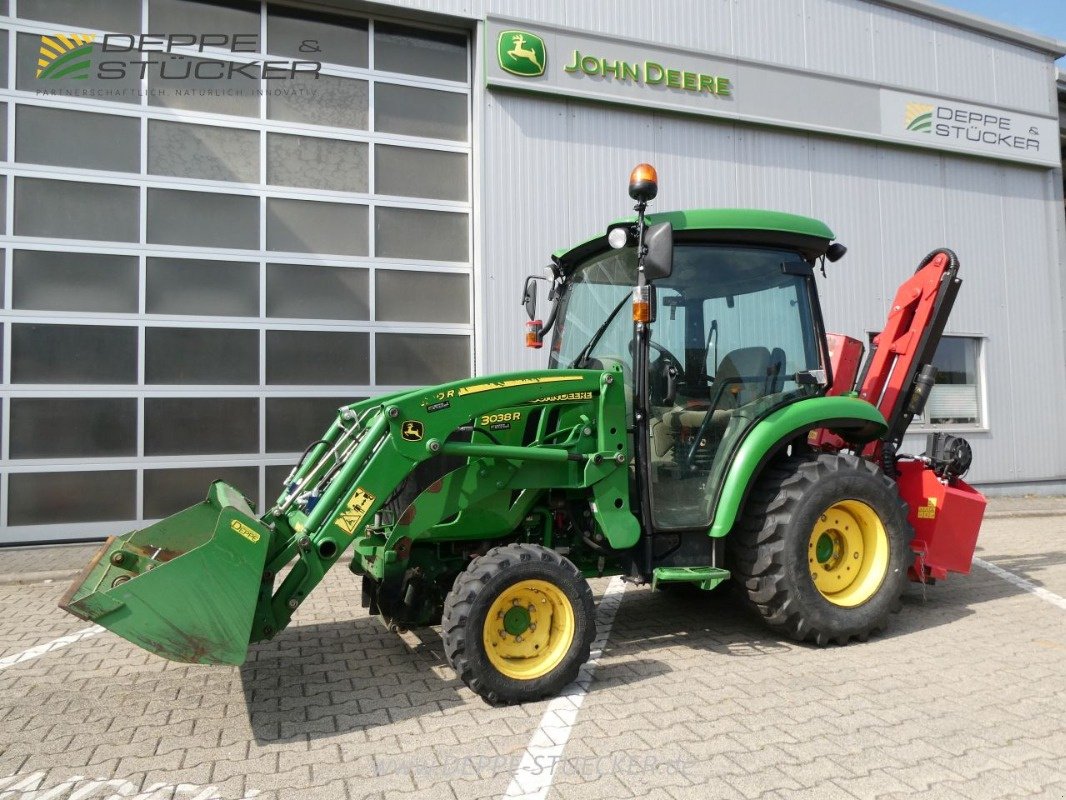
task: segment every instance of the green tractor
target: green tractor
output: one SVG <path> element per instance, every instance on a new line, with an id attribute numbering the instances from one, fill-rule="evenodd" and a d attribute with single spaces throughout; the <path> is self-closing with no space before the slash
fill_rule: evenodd
<path id="1" fill-rule="evenodd" d="M 204 502 L 148 527 L 108 540 L 59 604 L 160 656 L 183 662 L 241 664 L 250 644 L 277 636 L 332 565 L 351 552 L 350 570 L 362 579 L 363 604 L 395 630 L 440 624 L 446 656 L 462 681 L 491 704 L 517 703 L 559 693 L 589 657 L 596 624 L 590 577 L 615 575 L 657 588 L 680 584 L 710 591 L 731 576 L 774 632 L 820 645 L 865 638 L 884 627 L 908 579 L 925 581 L 968 570 L 985 500 L 959 479 L 969 465 L 969 448 L 961 439 L 935 439 L 922 457 L 898 454 L 903 432 L 928 395 L 936 375 L 930 363 L 960 281 L 951 251 L 933 252 L 904 287 L 860 374 L 861 342 L 825 333 L 813 274 L 845 253 L 827 226 L 812 219 L 769 211 L 715 210 L 646 214 L 658 188 L 654 169 L 641 164 L 630 179 L 637 215 L 552 258 L 550 278 L 528 278 L 522 298 L 530 317 L 526 345 L 537 348 L 551 335 L 548 369 L 481 377 L 373 398 L 341 408 L 323 438 L 309 444 L 272 507 L 259 517 L 239 490 L 216 481 Z M 537 318 L 538 284 L 545 282 L 550 310 L 543 324 Z"/>

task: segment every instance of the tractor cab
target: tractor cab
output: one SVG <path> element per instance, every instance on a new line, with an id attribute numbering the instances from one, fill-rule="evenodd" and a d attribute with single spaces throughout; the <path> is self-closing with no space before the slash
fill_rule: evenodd
<path id="1" fill-rule="evenodd" d="M 620 366 L 634 435 L 640 435 L 631 452 L 646 448 L 646 479 L 653 530 L 707 529 L 712 522 L 719 488 L 736 447 L 755 424 L 786 404 L 825 393 L 829 371 L 826 341 L 813 277 L 815 261 L 824 256 L 843 255 L 830 230 L 817 220 L 776 212 L 732 209 L 665 213 L 611 225 L 606 234 L 555 257 L 552 296 L 555 301 L 549 321 L 554 330 L 549 362 L 552 368 L 602 369 Z"/>

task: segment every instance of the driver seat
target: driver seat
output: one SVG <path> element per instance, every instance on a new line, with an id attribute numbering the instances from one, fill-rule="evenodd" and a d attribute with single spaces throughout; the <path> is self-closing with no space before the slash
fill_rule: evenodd
<path id="1" fill-rule="evenodd" d="M 780 358 L 774 359 L 769 349 L 759 346 L 735 349 L 726 354 L 720 362 L 714 380 L 715 387 L 719 387 L 712 396 L 716 401 L 713 407 L 717 409 L 734 409 L 753 401 L 767 394 L 773 384 L 776 373 L 784 370 Z"/>

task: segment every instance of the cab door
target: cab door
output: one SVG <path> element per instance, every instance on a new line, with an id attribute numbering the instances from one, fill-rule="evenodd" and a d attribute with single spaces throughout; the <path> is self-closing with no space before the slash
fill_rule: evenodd
<path id="1" fill-rule="evenodd" d="M 776 408 L 821 390 L 798 381 L 796 375 L 821 366 L 810 298 L 810 266 L 796 253 L 771 249 L 716 245 L 679 245 L 676 249 L 672 276 L 656 285 L 656 321 L 651 325 L 648 382 L 650 476 L 653 519 L 656 530 L 707 528 L 712 523 L 714 501 L 733 449 L 752 426 Z"/>

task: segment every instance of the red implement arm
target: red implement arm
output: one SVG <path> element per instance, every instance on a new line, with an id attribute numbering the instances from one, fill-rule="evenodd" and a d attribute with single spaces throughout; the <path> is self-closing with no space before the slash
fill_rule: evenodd
<path id="1" fill-rule="evenodd" d="M 869 457 L 882 460 L 893 458 L 913 417 L 921 411 L 935 380 L 935 369 L 931 364 L 960 285 L 957 256 L 951 251 L 939 250 L 927 256 L 913 276 L 899 287 L 882 332 L 874 337 L 871 350 L 859 380 L 859 395 L 881 410 L 889 426 L 884 439 L 871 443 L 863 452 Z"/>
<path id="2" fill-rule="evenodd" d="M 863 456 L 881 464 L 886 473 L 896 479 L 900 494 L 909 507 L 909 520 L 916 533 L 911 545 L 916 557 L 910 571 L 911 580 L 923 581 L 945 577 L 950 570 L 968 574 L 985 505 L 985 498 L 958 477 L 966 470 L 935 459 L 931 442 L 925 457 L 897 460 L 897 451 L 914 416 L 921 413 L 935 382 L 936 370 L 931 363 L 962 281 L 957 277 L 958 259 L 951 250 L 938 250 L 927 256 L 913 276 L 899 287 L 882 331 L 873 338 L 871 350 L 858 379 L 854 379 L 854 361 L 862 344 L 846 337 L 830 336 L 834 384 L 828 393 L 839 394 L 854 390 L 880 410 L 889 425 L 883 437 L 862 447 Z M 812 432 L 810 444 L 825 450 L 840 450 L 848 445 L 829 431 Z"/>

